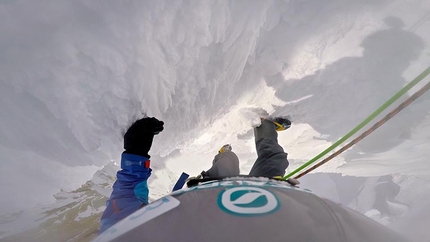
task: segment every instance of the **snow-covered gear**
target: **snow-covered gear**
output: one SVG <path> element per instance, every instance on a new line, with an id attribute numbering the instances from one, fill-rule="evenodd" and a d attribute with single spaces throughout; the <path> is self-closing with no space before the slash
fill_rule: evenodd
<path id="1" fill-rule="evenodd" d="M 160 133 L 164 128 L 164 122 L 157 119 L 153 117 L 147 117 L 136 121 L 127 131 L 124 136 L 124 148 L 126 153 L 138 155 L 147 157 L 149 159 L 150 157 L 148 153 L 151 147 L 153 140 L 154 135 Z"/>

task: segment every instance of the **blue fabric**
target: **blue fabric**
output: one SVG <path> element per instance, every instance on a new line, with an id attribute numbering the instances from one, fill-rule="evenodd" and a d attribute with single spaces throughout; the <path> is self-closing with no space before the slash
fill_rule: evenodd
<path id="1" fill-rule="evenodd" d="M 187 178 L 188 180 L 189 175 L 187 173 L 183 172 L 178 180 L 174 186 L 172 191 L 176 191 L 177 190 L 182 189 L 182 188 L 186 182 Z"/>
<path id="2" fill-rule="evenodd" d="M 122 219 L 139 209 L 143 205 L 148 204 L 148 200 L 149 190 L 147 184 L 147 179 L 151 176 L 152 169 L 148 167 L 149 163 L 148 158 L 141 156 L 125 153 L 123 153 L 121 160 L 121 170 L 117 172 L 117 180 L 114 184 L 112 193 L 110 198 L 106 204 L 106 208 L 101 218 L 101 227 L 99 233 L 101 233 Z"/>

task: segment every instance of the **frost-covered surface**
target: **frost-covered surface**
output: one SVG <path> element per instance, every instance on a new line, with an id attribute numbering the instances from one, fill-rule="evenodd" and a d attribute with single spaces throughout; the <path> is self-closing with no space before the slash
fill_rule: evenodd
<path id="1" fill-rule="evenodd" d="M 251 126 L 258 124 L 257 107 L 275 114 L 290 115 L 295 123 L 289 131 L 280 134 L 279 141 L 289 153 L 291 170 L 312 158 L 356 125 L 394 93 L 428 66 L 430 62 L 430 0 L 386 0 L 262 1 L 130 1 L 126 3 L 93 1 L 4 0 L 0 2 L 0 181 L 0 214 L 49 204 L 57 200 L 52 196 L 61 190 L 74 191 L 91 178 L 95 171 L 111 161 L 118 162 L 121 150 L 121 135 L 130 124 L 144 113 L 163 119 L 166 124 L 165 131 L 156 137 L 151 154 L 155 173 L 150 184 L 154 198 L 166 194 L 182 171 L 197 174 L 209 167 L 214 153 L 225 143 L 231 143 L 241 160 L 241 169 L 244 174 L 251 168 L 255 155 Z M 347 175 L 376 176 L 397 173 L 414 183 L 401 183 L 404 189 L 412 190 L 409 195 L 399 194 L 412 205 L 410 219 L 419 214 L 421 221 L 428 221 L 429 216 L 424 216 L 425 202 L 419 203 L 429 189 L 419 181 L 429 177 L 430 129 L 430 94 L 422 98 L 351 150 L 320 169 L 325 172 L 342 172 Z M 91 213 L 85 206 L 81 217 Z M 397 226 L 398 230 L 407 231 L 404 226 Z M 2 222 L 0 228 L 8 227 Z"/>

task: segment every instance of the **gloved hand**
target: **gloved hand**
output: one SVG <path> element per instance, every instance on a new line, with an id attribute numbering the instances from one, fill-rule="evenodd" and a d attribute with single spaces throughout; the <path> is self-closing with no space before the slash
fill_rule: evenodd
<path id="1" fill-rule="evenodd" d="M 149 159 L 150 157 L 148 153 L 151 147 L 153 140 L 154 135 L 160 133 L 164 128 L 164 122 L 157 119 L 153 117 L 147 117 L 136 121 L 127 131 L 124 136 L 124 145 L 125 153 L 133 154 L 143 156 Z"/>
<path id="2" fill-rule="evenodd" d="M 206 171 L 202 171 L 197 177 L 197 179 L 203 179 L 209 177 L 206 175 Z"/>
<path id="3" fill-rule="evenodd" d="M 204 172 L 203 170 L 200 174 L 194 177 L 190 177 L 186 179 L 186 183 L 187 182 L 191 180 L 195 180 L 204 179 L 206 174 L 205 170 Z"/>

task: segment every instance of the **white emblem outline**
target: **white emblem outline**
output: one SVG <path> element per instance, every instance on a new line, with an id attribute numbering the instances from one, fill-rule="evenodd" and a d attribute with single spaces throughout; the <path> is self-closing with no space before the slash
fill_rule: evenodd
<path id="1" fill-rule="evenodd" d="M 243 186 L 230 188 L 224 191 L 219 194 L 218 202 L 221 209 L 233 214 L 243 216 L 254 216 L 268 214 L 273 212 L 277 210 L 280 206 L 279 202 L 275 195 L 271 192 L 265 189 L 257 187 Z M 250 203 L 262 196 L 266 196 L 267 202 L 264 206 L 254 207 L 243 207 L 237 205 L 242 204 Z M 248 191 L 240 197 L 234 201 L 231 201 L 231 195 L 238 191 Z"/>

